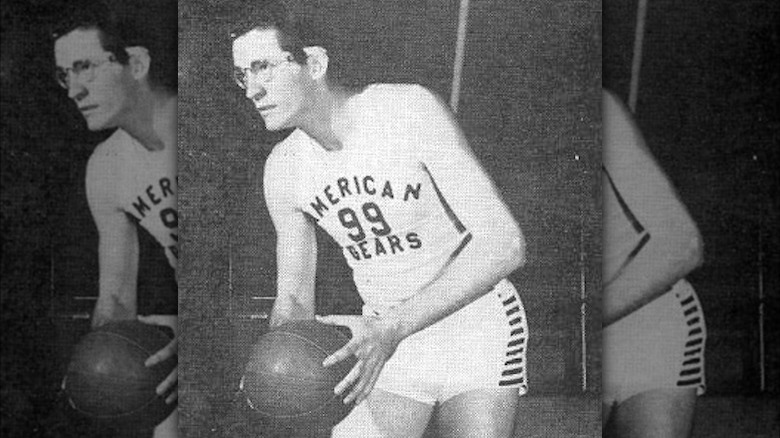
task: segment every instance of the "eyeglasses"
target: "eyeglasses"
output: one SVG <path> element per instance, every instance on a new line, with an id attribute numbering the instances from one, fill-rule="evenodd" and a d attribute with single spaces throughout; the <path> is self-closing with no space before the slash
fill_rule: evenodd
<path id="1" fill-rule="evenodd" d="M 248 68 L 244 68 L 234 67 L 234 79 L 239 87 L 243 89 L 247 89 L 249 76 L 250 74 L 264 83 L 269 82 L 273 77 L 273 72 L 275 68 L 285 63 L 294 61 L 294 57 L 289 54 L 284 58 L 276 61 L 262 60 L 253 61 Z"/>
<path id="2" fill-rule="evenodd" d="M 97 68 L 105 64 L 115 62 L 117 61 L 113 54 L 106 59 L 99 61 L 87 60 L 75 61 L 71 67 L 65 68 L 58 67 L 55 72 L 55 78 L 58 84 L 65 89 L 69 89 L 71 81 L 70 76 L 71 72 L 80 83 L 88 83 L 94 80 L 96 76 L 96 72 Z"/>

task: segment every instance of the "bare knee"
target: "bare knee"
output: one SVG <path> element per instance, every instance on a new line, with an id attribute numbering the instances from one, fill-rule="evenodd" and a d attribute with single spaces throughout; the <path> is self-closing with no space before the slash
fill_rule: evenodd
<path id="1" fill-rule="evenodd" d="M 332 438 L 362 437 L 371 438 L 410 438 L 421 437 L 425 431 L 433 410 L 433 406 L 413 399 L 381 390 L 375 389 L 366 401 L 357 406 L 347 418 L 334 428 Z"/>
<path id="2" fill-rule="evenodd" d="M 513 436 L 516 414 L 519 401 L 519 396 L 516 389 L 502 389 L 500 390 L 476 390 L 467 392 L 454 397 L 442 403 L 437 412 L 437 431 L 441 437 L 450 438 L 482 437 L 489 438 L 509 438 Z"/>
<path id="3" fill-rule="evenodd" d="M 611 436 L 623 438 L 686 438 L 691 435 L 696 399 L 696 389 L 685 389 L 671 388 L 647 391 L 636 395 L 620 403 L 613 408 L 608 422 L 605 427 L 605 436 Z"/>

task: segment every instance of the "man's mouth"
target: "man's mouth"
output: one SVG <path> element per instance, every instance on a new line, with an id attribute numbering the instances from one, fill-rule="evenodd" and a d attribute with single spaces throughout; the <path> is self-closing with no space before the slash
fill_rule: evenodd
<path id="1" fill-rule="evenodd" d="M 256 107 L 256 110 L 261 113 L 267 112 L 276 107 L 274 106 L 276 105 L 263 105 L 265 106 L 260 106 Z"/>
<path id="2" fill-rule="evenodd" d="M 87 106 L 79 107 L 79 111 L 83 113 L 96 109 L 99 106 L 97 105 L 85 105 Z"/>

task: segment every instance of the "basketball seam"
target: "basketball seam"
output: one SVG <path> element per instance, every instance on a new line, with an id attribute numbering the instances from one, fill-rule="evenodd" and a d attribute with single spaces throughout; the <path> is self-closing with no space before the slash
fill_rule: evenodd
<path id="1" fill-rule="evenodd" d="M 71 397 L 68 398 L 71 402 L 71 406 L 78 411 L 98 419 L 120 419 L 127 416 L 133 415 L 141 411 L 149 406 L 157 400 L 160 396 L 156 396 L 147 402 L 142 406 L 134 410 L 128 412 L 115 415 L 104 415 L 96 414 L 92 412 L 84 410 L 78 407 Z"/>
<path id="2" fill-rule="evenodd" d="M 121 377 L 122 376 L 111 375 L 113 376 L 107 376 L 117 382 L 122 383 L 142 383 L 155 382 L 150 379 L 148 381 L 144 380 L 137 380 L 137 379 Z M 88 377 L 94 375 L 93 373 L 83 371 L 79 370 L 72 370 L 68 372 L 76 375 Z M 155 387 L 159 385 L 159 382 L 148 385 L 151 387 Z"/>
<path id="3" fill-rule="evenodd" d="M 123 339 L 127 341 L 140 349 L 146 353 L 151 354 L 155 353 L 154 351 L 150 352 L 142 345 L 133 339 L 128 337 L 125 335 L 114 332 L 106 331 L 101 331 L 101 333 L 105 333 L 113 335 Z M 166 344 L 170 342 L 170 338 L 168 338 Z"/>
<path id="4" fill-rule="evenodd" d="M 97 419 L 114 419 L 118 420 L 125 417 L 133 415 L 145 409 L 157 400 L 160 396 L 156 396 L 136 409 L 128 412 L 114 415 L 103 415 L 85 410 L 79 407 L 71 397 L 69 397 L 71 406 L 78 412 L 91 416 Z M 155 352 L 150 352 L 142 345 L 133 339 L 125 335 L 111 331 L 103 330 L 97 331 L 97 333 L 115 336 L 124 340 L 140 349 L 142 351 L 149 354 L 153 354 Z M 75 373 L 84 374 L 77 371 Z"/>
<path id="5" fill-rule="evenodd" d="M 250 404 L 251 408 L 259 413 L 259 414 L 268 416 L 277 419 L 292 419 L 310 415 L 310 414 L 324 410 L 331 401 L 338 399 L 338 395 L 334 393 L 327 402 L 314 409 L 294 415 L 277 415 L 261 410 L 255 408 Z M 298 334 L 282 330 L 276 330 L 275 333 L 283 333 L 305 341 L 308 344 L 312 345 L 327 356 L 331 355 L 325 350 L 311 340 Z M 345 335 L 335 329 L 334 331 L 337 335 L 348 342 L 350 341 Z"/>
<path id="6" fill-rule="evenodd" d="M 266 415 L 273 418 L 278 419 L 289 419 L 301 417 L 323 410 L 332 400 L 338 399 L 338 395 L 334 394 L 328 401 L 317 408 L 308 411 L 293 415 L 276 415 L 269 412 L 264 411 L 254 408 L 250 403 L 250 407 L 262 415 Z"/>
<path id="7" fill-rule="evenodd" d="M 304 341 L 309 344 L 312 345 L 327 356 L 331 355 L 325 350 L 311 340 L 298 334 L 285 331 L 274 331 L 277 333 L 282 333 L 293 336 Z M 347 340 L 349 343 L 349 339 L 338 331 L 333 331 L 336 333 L 342 338 Z"/>

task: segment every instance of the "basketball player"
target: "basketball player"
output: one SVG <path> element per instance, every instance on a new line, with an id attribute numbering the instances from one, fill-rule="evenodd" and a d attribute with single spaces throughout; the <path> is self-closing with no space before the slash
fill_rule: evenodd
<path id="1" fill-rule="evenodd" d="M 702 263 L 702 241 L 698 230 L 668 179 L 649 151 L 628 110 L 611 93 L 603 92 L 604 145 L 603 156 L 604 235 L 603 294 L 603 418 L 606 436 L 631 437 L 688 437 L 691 433 L 696 398 L 705 390 L 704 366 L 705 326 L 701 307 L 694 289 L 683 278 Z"/>
<path id="2" fill-rule="evenodd" d="M 332 432 L 335 437 L 421 437 L 434 412 L 443 436 L 513 437 L 515 413 L 527 386 L 525 362 L 527 324 L 519 295 L 505 277 L 524 263 L 525 242 L 519 227 L 491 181 L 473 155 L 453 117 L 439 99 L 421 86 L 377 84 L 355 89 L 342 86 L 328 74 L 333 60 L 320 41 L 306 41 L 283 13 L 259 15 L 242 11 L 247 18 L 235 29 L 232 49 L 236 80 L 263 119 L 268 130 L 296 129 L 274 148 L 265 165 L 264 191 L 277 236 L 278 293 L 271 315 L 271 325 L 315 317 L 314 290 L 317 251 L 315 224 L 329 233 L 341 246 L 365 305 L 363 315 L 332 315 L 317 318 L 324 323 L 350 327 L 352 341 L 324 361 L 326 367 L 354 355 L 359 362 L 335 390 L 359 406 Z"/>
<path id="3" fill-rule="evenodd" d="M 175 307 L 170 315 L 138 316 L 137 281 L 139 262 L 139 230 L 143 229 L 155 238 L 166 255 L 171 269 L 175 270 L 177 264 L 176 143 L 177 113 L 176 2 L 143 3 L 137 1 L 120 6 L 118 2 L 102 4 L 98 2 L 76 5 L 54 34 L 54 51 L 56 66 L 56 78 L 85 119 L 88 129 L 92 131 L 115 129 L 111 136 L 96 147 L 87 164 L 86 189 L 89 206 L 99 234 L 99 293 L 92 319 L 93 327 L 109 321 L 139 318 L 144 323 L 168 326 L 177 333 Z M 177 397 L 176 385 L 177 374 L 175 369 L 157 388 L 158 394 L 168 394 L 166 401 L 171 404 Z M 155 429 L 155 437 L 177 437 L 177 416 L 175 412 Z M 176 354 L 178 342 L 175 338 L 170 344 L 147 360 L 148 367 Z M 156 17 L 157 32 L 151 32 L 152 26 L 138 27 L 142 21 L 152 22 L 152 17 Z M 169 291 L 175 304 L 177 290 Z"/>

